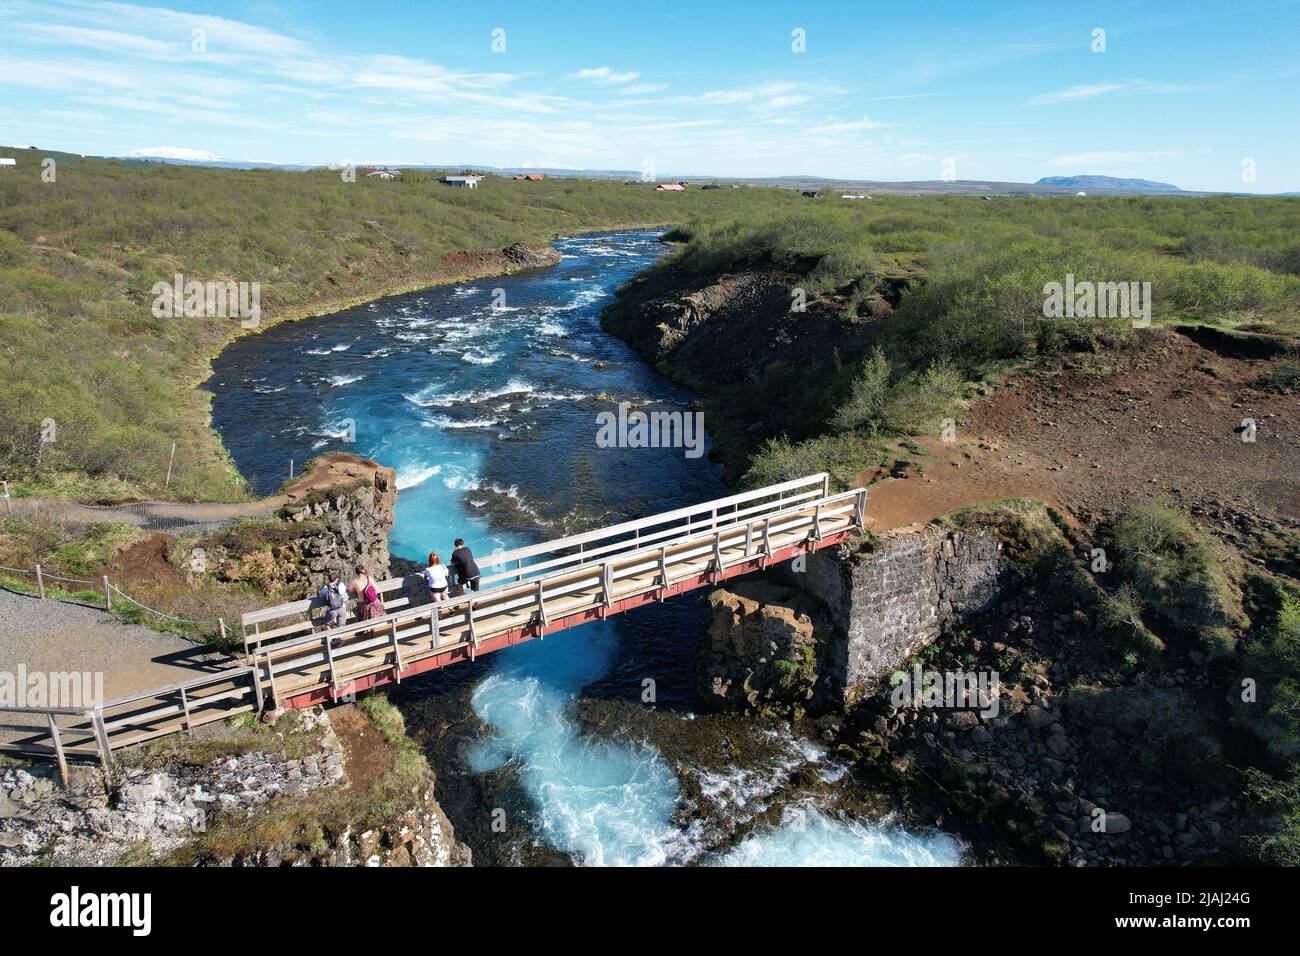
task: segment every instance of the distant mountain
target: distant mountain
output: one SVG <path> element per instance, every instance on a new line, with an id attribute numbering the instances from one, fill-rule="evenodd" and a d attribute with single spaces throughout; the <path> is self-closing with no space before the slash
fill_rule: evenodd
<path id="1" fill-rule="evenodd" d="M 1102 175 L 1077 175 L 1075 176 L 1059 176 L 1045 177 L 1038 180 L 1036 185 L 1052 186 L 1079 189 L 1112 190 L 1142 192 L 1183 192 L 1180 187 L 1170 184 L 1141 179 L 1121 178 Z"/>

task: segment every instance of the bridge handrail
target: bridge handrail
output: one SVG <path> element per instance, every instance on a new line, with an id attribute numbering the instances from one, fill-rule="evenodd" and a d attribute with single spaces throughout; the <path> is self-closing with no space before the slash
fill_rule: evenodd
<path id="1" fill-rule="evenodd" d="M 280 655 L 322 643 L 326 636 L 332 642 L 358 633 L 404 624 L 414 619 L 427 617 L 435 609 L 443 615 L 446 625 L 457 622 L 445 619 L 446 612 L 456 613 L 462 608 L 468 608 L 471 602 L 495 601 L 533 592 L 539 582 L 535 579 L 485 591 L 471 592 L 455 597 L 397 610 L 377 618 L 352 622 L 343 626 L 261 645 L 254 654 L 258 659 L 270 654 Z M 715 535 L 733 533 L 747 527 L 743 522 L 708 532 L 662 544 L 634 549 L 590 565 L 592 574 L 600 574 L 602 565 L 616 561 L 622 563 L 654 557 L 665 546 L 681 547 L 712 541 Z M 815 511 L 818 506 L 833 507 L 857 498 L 865 492 L 859 488 L 764 515 L 762 521 L 773 521 Z M 570 568 L 555 574 L 576 573 L 580 568 Z M 761 523 L 758 518 L 749 524 Z"/>
<path id="2" fill-rule="evenodd" d="M 801 488 L 821 487 L 823 497 L 827 496 L 829 475 L 825 472 L 784 482 L 598 529 L 519 548 L 496 555 L 491 567 L 498 567 L 511 561 L 518 562 L 535 555 L 556 552 L 676 520 L 705 512 L 731 507 L 738 509 L 739 504 Z M 307 614 L 325 604 L 317 594 L 312 597 L 244 613 L 240 618 L 247 638 L 247 626 L 300 614 Z M 405 576 L 374 582 L 381 597 L 406 587 Z M 520 569 L 484 576 L 479 580 L 482 584 L 519 575 Z"/>

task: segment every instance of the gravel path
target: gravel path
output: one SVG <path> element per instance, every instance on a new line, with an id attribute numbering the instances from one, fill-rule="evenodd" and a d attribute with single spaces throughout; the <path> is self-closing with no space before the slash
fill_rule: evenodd
<path id="1" fill-rule="evenodd" d="M 147 690 L 199 676 L 229 659 L 188 642 L 179 636 L 161 633 L 139 625 L 125 624 L 102 610 L 53 600 L 44 601 L 0 589 L 0 671 L 15 673 L 21 664 L 30 672 L 103 672 L 105 699 Z"/>

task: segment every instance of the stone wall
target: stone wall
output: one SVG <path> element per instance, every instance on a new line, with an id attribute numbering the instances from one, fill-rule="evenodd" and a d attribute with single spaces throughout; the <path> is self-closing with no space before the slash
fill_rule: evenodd
<path id="1" fill-rule="evenodd" d="M 806 573 L 794 576 L 801 585 L 823 601 L 835 626 L 843 635 L 843 658 L 836 662 L 836 679 L 849 703 L 861 697 L 906 660 L 967 617 L 990 607 L 1007 579 L 999 541 L 990 533 L 971 533 L 936 527 L 918 528 L 914 526 L 886 534 L 870 551 L 853 550 L 847 544 L 808 556 Z"/>
<path id="2" fill-rule="evenodd" d="M 872 690 L 907 659 L 970 616 L 988 609 L 1000 593 L 1007 574 L 999 541 L 991 534 L 914 526 L 889 533 L 865 550 L 848 543 L 810 555 L 799 572 L 789 563 L 763 577 L 743 579 L 713 592 L 708 599 L 711 611 L 697 656 L 697 688 L 701 701 L 710 705 L 786 711 L 802 707 L 851 706 Z M 772 586 L 774 577 L 787 587 Z"/>

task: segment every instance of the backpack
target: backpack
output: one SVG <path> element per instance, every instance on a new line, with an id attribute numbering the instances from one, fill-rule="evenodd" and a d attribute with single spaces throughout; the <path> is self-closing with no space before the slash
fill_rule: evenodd
<path id="1" fill-rule="evenodd" d="M 365 602 L 368 604 L 378 601 L 378 593 L 373 581 L 368 576 L 367 581 L 367 585 L 364 591 Z"/>
<path id="2" fill-rule="evenodd" d="M 340 589 L 327 584 L 322 589 L 322 596 L 331 610 L 337 610 L 345 606 L 346 602 L 346 598 Z"/>

